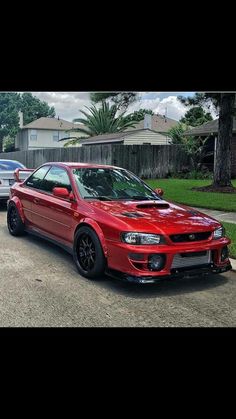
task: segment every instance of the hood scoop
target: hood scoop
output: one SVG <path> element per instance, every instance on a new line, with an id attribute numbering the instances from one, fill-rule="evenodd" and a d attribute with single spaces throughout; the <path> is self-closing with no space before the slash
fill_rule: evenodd
<path id="1" fill-rule="evenodd" d="M 152 208 L 157 209 L 168 209 L 170 207 L 168 203 L 159 203 L 161 204 L 153 203 L 146 203 L 144 204 L 139 204 L 135 207 L 137 208 L 148 209 L 150 208 L 151 210 Z"/>
<path id="2" fill-rule="evenodd" d="M 142 218 L 143 216 L 142 214 L 135 212 L 125 212 L 121 214 L 123 215 L 130 218 Z"/>

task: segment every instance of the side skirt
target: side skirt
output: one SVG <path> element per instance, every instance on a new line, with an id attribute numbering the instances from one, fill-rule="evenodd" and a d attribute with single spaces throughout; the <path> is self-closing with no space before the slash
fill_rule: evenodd
<path id="1" fill-rule="evenodd" d="M 61 248 L 72 255 L 73 255 L 73 248 L 65 245 L 64 244 L 49 237 L 37 231 L 33 230 L 29 228 L 25 228 L 25 231 L 30 234 L 45 240 Z"/>

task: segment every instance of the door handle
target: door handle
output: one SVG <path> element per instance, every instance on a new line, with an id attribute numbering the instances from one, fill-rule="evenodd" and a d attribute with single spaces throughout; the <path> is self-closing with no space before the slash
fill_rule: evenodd
<path id="1" fill-rule="evenodd" d="M 33 202 L 36 204 L 39 204 L 40 200 L 38 198 L 34 198 Z"/>

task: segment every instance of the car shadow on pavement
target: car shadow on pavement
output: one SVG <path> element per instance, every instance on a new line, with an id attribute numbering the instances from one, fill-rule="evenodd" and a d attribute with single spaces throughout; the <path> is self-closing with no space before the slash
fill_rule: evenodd
<path id="1" fill-rule="evenodd" d="M 197 292 L 203 291 L 225 285 L 229 279 L 224 275 L 225 276 L 214 274 L 203 277 L 200 276 L 196 277 L 191 277 L 179 279 L 166 279 L 161 282 L 154 284 L 137 284 L 127 283 L 111 278 L 107 281 L 102 280 L 98 282 L 99 285 L 104 287 L 117 293 L 133 298 L 148 298 L 167 297 L 171 296 Z"/>
<path id="2" fill-rule="evenodd" d="M 103 276 L 94 282 L 97 287 L 106 289 L 106 291 L 111 291 L 117 294 L 122 294 L 125 296 L 133 298 L 153 298 L 192 293 L 214 288 L 220 286 L 224 286 L 228 281 L 228 274 L 220 275 L 215 274 L 202 277 L 192 277 L 172 280 L 170 279 L 154 284 L 136 284 L 124 282 L 110 277 L 106 275 Z M 41 238 L 28 234 L 26 236 L 21 237 L 21 240 L 31 243 L 44 250 L 46 249 L 53 255 L 60 258 L 68 266 L 68 281 L 70 280 L 69 275 L 76 273 L 79 281 L 91 281 L 87 279 L 79 276 L 77 269 L 73 261 L 73 257 L 63 249 L 52 243 Z"/>

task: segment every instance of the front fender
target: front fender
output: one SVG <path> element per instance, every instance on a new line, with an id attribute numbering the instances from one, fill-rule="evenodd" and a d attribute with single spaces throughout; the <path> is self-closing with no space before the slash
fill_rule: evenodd
<path id="1" fill-rule="evenodd" d="M 13 203 L 16 205 L 16 206 L 20 216 L 23 223 L 25 222 L 25 218 L 22 205 L 20 199 L 16 196 L 12 197 L 8 202 L 8 209 L 12 202 Z"/>
<path id="2" fill-rule="evenodd" d="M 103 232 L 101 228 L 98 224 L 97 222 L 90 218 L 86 217 L 86 218 L 81 219 L 78 227 L 79 227 L 84 224 L 91 226 L 92 229 L 95 230 L 95 231 L 99 238 L 102 246 L 105 257 L 109 256 L 108 255 L 108 250 Z"/>

